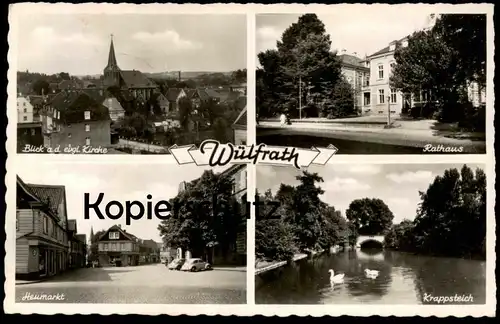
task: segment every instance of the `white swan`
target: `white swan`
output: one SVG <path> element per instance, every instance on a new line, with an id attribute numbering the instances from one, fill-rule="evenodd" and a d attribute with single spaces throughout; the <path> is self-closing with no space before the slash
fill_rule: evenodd
<path id="1" fill-rule="evenodd" d="M 380 271 L 376 270 L 365 269 L 364 272 L 366 277 L 369 278 L 374 279 L 378 277 L 379 273 L 379 272 Z"/>
<path id="2" fill-rule="evenodd" d="M 330 282 L 333 283 L 342 283 L 344 282 L 344 278 L 345 274 L 339 274 L 335 275 L 333 270 L 331 269 L 329 270 L 330 276 Z"/>

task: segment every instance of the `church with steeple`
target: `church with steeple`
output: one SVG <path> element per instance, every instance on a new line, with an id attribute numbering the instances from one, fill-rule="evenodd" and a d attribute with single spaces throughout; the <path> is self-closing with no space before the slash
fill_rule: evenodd
<path id="1" fill-rule="evenodd" d="M 155 91 L 159 89 L 158 85 L 141 72 L 136 70 L 123 70 L 119 68 L 116 57 L 114 45 L 113 36 L 111 36 L 111 39 L 107 65 L 104 69 L 103 74 L 103 83 L 105 88 L 107 89 L 111 87 L 120 89 L 121 90 L 127 90 L 137 99 L 142 99 L 147 100 L 152 96 Z"/>

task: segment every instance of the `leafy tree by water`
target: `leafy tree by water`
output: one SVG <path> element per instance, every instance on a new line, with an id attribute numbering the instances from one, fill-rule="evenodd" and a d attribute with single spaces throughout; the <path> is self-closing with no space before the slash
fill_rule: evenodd
<path id="1" fill-rule="evenodd" d="M 463 257 L 476 257 L 485 255 L 484 247 L 486 234 L 486 177 L 484 171 L 478 168 L 475 173 L 465 164 L 460 171 L 453 169 L 446 170 L 444 174 L 436 177 L 425 192 L 420 192 L 421 201 L 417 211 L 417 216 L 413 222 L 407 220 L 392 227 L 386 238 L 387 247 L 405 251 L 427 254 L 432 254 Z"/>
<path id="2" fill-rule="evenodd" d="M 383 235 L 390 229 L 394 216 L 389 208 L 381 199 L 373 198 L 364 198 L 362 199 L 357 199 L 351 202 L 347 211 L 346 212 L 347 219 L 352 223 L 357 233 L 361 235 Z"/>

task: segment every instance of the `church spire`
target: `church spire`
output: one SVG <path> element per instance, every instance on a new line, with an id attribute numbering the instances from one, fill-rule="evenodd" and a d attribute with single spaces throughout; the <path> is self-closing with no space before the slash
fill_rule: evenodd
<path id="1" fill-rule="evenodd" d="M 111 39 L 109 53 L 108 59 L 108 63 L 106 67 L 106 70 L 113 70 L 118 69 L 118 66 L 115 53 L 113 39 L 113 34 L 111 34 Z"/>

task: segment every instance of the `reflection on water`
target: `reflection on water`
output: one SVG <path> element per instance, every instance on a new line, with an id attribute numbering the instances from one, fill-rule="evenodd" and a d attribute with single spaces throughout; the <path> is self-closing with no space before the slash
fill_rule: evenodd
<path id="1" fill-rule="evenodd" d="M 420 256 L 391 251 L 379 250 L 355 250 L 333 255 L 324 255 L 317 258 L 299 261 L 278 269 L 256 276 L 256 303 L 277 304 L 334 304 L 370 303 L 393 304 L 433 304 L 432 300 L 426 300 L 426 295 L 439 296 L 472 295 L 474 304 L 485 304 L 485 262 L 483 261 L 436 257 Z M 337 273 L 345 273 L 344 284 L 331 284 L 328 269 L 333 269 Z M 364 269 L 379 270 L 379 276 L 374 279 L 366 278 Z"/>

